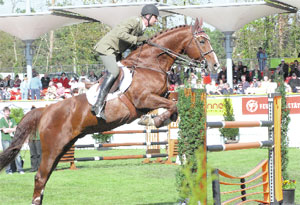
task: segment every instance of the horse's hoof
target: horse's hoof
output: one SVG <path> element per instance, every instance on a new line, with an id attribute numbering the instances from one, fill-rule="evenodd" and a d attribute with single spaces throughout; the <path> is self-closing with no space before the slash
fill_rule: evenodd
<path id="1" fill-rule="evenodd" d="M 154 126 L 154 121 L 152 117 L 146 116 L 142 116 L 139 121 L 138 123 L 139 125 L 148 126 Z"/>

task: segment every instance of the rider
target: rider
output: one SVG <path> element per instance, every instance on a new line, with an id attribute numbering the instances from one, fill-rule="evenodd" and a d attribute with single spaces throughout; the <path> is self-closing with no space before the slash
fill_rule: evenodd
<path id="1" fill-rule="evenodd" d="M 138 44 L 146 41 L 148 37 L 143 36 L 144 30 L 148 27 L 153 26 L 157 21 L 159 15 L 159 11 L 157 7 L 152 4 L 148 4 L 143 7 L 141 13 L 141 17 L 132 17 L 122 22 L 115 27 L 108 33 L 96 44 L 94 48 L 99 54 L 104 66 L 107 70 L 107 74 L 100 87 L 100 92 L 96 104 L 92 108 L 92 112 L 98 117 L 102 117 L 101 112 L 104 106 L 104 102 L 107 95 L 116 78 L 118 77 L 119 73 L 119 68 L 117 64 L 117 61 L 121 60 L 122 54 L 125 50 Z"/>

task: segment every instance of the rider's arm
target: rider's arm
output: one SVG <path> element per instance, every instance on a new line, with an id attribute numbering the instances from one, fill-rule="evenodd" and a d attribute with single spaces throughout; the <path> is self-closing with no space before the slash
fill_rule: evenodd
<path id="1" fill-rule="evenodd" d="M 117 35 L 119 39 L 134 45 L 138 44 L 137 43 L 137 36 L 140 36 L 137 32 L 137 31 L 141 25 L 140 19 L 138 18 L 130 18 L 122 24 L 119 24 L 117 30 Z M 136 35 L 133 34 L 135 34 L 136 32 Z"/>

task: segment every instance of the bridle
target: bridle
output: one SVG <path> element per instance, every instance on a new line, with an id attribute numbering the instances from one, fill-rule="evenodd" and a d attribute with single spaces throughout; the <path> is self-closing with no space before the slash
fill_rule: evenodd
<path id="1" fill-rule="evenodd" d="M 205 39 L 210 42 L 210 40 L 207 34 L 202 30 L 200 31 L 195 31 L 192 35 L 192 37 L 187 45 L 183 50 L 182 54 L 176 52 L 168 48 L 162 46 L 149 40 L 146 42 L 147 44 L 158 48 L 164 52 L 162 52 L 156 56 L 158 62 L 159 62 L 158 58 L 162 55 L 166 54 L 168 55 L 176 61 L 180 61 L 188 63 L 189 66 L 194 67 L 201 66 L 206 63 L 206 59 L 205 56 L 215 51 L 212 49 L 209 51 L 203 53 L 200 48 L 201 41 L 200 43 L 198 39 L 200 37 L 206 38 Z M 197 47 L 200 54 L 200 55 L 199 59 L 193 59 L 185 55 L 187 50 L 194 39 L 195 42 Z M 159 66 L 159 70 L 153 68 L 147 67 L 140 67 L 138 68 L 142 68 L 151 70 L 159 72 L 165 74 L 167 74 L 167 72 Z M 137 60 L 138 62 L 139 54 L 138 56 Z M 140 54 L 142 49 L 141 47 Z"/>
<path id="2" fill-rule="evenodd" d="M 210 41 L 209 37 L 207 35 L 204 31 L 196 31 L 198 32 L 194 32 L 191 39 L 187 45 L 183 50 L 183 54 L 178 53 L 168 48 L 164 47 L 149 40 L 146 42 L 150 45 L 158 48 L 162 50 L 163 52 L 158 55 L 157 58 L 162 55 L 164 54 L 168 54 L 168 55 L 176 60 L 178 60 L 186 62 L 190 65 L 195 67 L 199 64 L 203 64 L 203 61 L 207 61 L 206 60 L 205 56 L 215 51 L 212 49 L 209 51 L 203 53 L 200 48 L 200 43 L 198 39 L 199 37 L 203 37 L 204 38 L 208 41 Z M 192 42 L 194 40 L 200 53 L 200 55 L 199 59 L 193 59 L 185 55 L 187 50 Z"/>

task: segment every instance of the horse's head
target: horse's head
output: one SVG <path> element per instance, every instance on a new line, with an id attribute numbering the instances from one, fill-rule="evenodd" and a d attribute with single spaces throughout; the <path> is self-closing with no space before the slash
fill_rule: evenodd
<path id="1" fill-rule="evenodd" d="M 215 71 L 219 66 L 218 58 L 217 57 L 210 43 L 210 39 L 208 35 L 202 30 L 203 21 L 202 19 L 198 20 L 198 18 L 197 18 L 194 25 L 191 28 L 191 30 L 193 37 L 190 41 L 185 50 L 186 54 L 191 58 L 197 60 L 203 61 L 203 60 L 207 62 L 208 66 L 209 71 Z"/>

